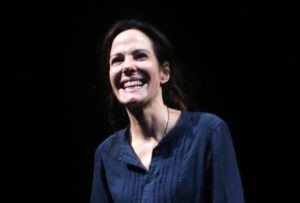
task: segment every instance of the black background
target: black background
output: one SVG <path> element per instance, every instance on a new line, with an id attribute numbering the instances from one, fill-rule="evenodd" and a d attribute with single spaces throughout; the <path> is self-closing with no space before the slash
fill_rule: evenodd
<path id="1" fill-rule="evenodd" d="M 4 123 L 5 134 L 4 150 L 5 164 L 3 168 L 7 169 L 4 174 L 11 201 L 38 202 L 88 202 L 91 188 L 94 152 L 99 143 L 112 132 L 108 125 L 106 109 L 99 84 L 99 46 L 104 33 L 112 22 L 123 17 L 139 16 L 153 23 L 167 34 L 175 46 L 178 53 L 189 69 L 183 71 L 183 75 L 189 86 L 188 92 L 198 110 L 211 112 L 220 116 L 229 124 L 236 150 L 247 202 L 296 202 L 297 193 L 295 184 L 299 182 L 296 177 L 297 152 L 298 118 L 298 76 L 295 69 L 299 67 L 299 40 L 297 7 L 291 3 L 242 1 L 203 1 L 196 3 L 181 2 L 177 3 L 133 2 L 64 3 L 18 3 L 4 7 L 3 25 L 5 58 L 4 75 Z"/>

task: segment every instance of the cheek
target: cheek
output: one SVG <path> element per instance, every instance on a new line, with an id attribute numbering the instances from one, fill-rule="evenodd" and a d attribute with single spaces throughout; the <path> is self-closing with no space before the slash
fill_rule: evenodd
<path id="1" fill-rule="evenodd" d="M 111 85 L 113 89 L 115 89 L 117 85 L 116 84 L 118 80 L 119 76 L 120 77 L 117 71 L 111 70 L 109 71 L 109 75 L 110 85 Z"/>
<path id="2" fill-rule="evenodd" d="M 110 85 L 114 90 L 115 86 L 114 82 L 115 78 L 114 80 L 115 76 L 110 70 L 109 75 L 109 79 Z"/>
<path id="3" fill-rule="evenodd" d="M 115 70 L 114 72 L 111 68 L 109 71 L 109 77 L 111 84 L 113 82 L 115 77 L 116 77 L 116 75 Z"/>

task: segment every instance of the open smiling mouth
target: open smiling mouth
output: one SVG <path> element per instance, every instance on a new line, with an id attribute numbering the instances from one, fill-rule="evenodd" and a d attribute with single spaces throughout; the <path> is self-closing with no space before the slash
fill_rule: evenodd
<path id="1" fill-rule="evenodd" d="M 127 89 L 130 90 L 128 89 L 133 89 L 141 87 L 145 84 L 146 84 L 146 81 L 144 81 L 139 79 L 135 79 L 133 80 L 127 81 L 123 83 L 122 82 L 121 88 L 125 90 Z"/>

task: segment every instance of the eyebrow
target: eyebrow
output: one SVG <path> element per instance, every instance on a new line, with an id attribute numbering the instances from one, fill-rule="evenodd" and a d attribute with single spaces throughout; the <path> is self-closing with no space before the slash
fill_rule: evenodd
<path id="1" fill-rule="evenodd" d="M 149 54 L 150 52 L 148 50 L 144 49 L 136 49 L 131 52 L 129 53 L 134 54 L 136 54 L 141 52 L 145 52 Z M 113 57 L 121 55 L 122 54 L 118 52 L 110 56 L 110 58 L 114 58 Z"/>

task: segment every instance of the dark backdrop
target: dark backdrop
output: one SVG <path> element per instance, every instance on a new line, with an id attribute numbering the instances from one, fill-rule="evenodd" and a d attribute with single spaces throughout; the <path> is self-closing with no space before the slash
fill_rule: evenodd
<path id="1" fill-rule="evenodd" d="M 5 125 L 8 129 L 5 134 L 9 141 L 5 151 L 7 188 L 13 193 L 9 197 L 12 201 L 17 199 L 26 202 L 88 202 L 91 188 L 94 152 L 99 143 L 112 132 L 108 125 L 106 109 L 99 84 L 99 48 L 104 32 L 112 22 L 123 17 L 140 16 L 154 23 L 170 37 L 183 61 L 190 68 L 183 71 L 184 77 L 189 86 L 188 91 L 193 102 L 193 109 L 215 113 L 221 117 L 229 124 L 236 150 L 247 202 L 271 202 L 277 200 L 283 202 L 295 202 L 296 188 L 292 183 L 298 183 L 296 178 L 297 148 L 296 142 L 298 131 L 297 99 L 299 92 L 296 69 L 299 65 L 299 37 L 296 7 L 288 3 L 282 4 L 266 1 L 258 2 L 248 1 L 240 2 L 231 0 L 226 2 L 206 1 L 191 4 L 186 2 L 166 4 L 151 2 L 119 3 L 121 2 L 91 4 L 85 3 L 27 3 L 9 5 L 5 13 L 5 49 L 9 56 L 5 58 L 8 62 L 4 69 L 8 71 L 4 78 L 7 96 L 3 98 L 5 102 Z"/>

